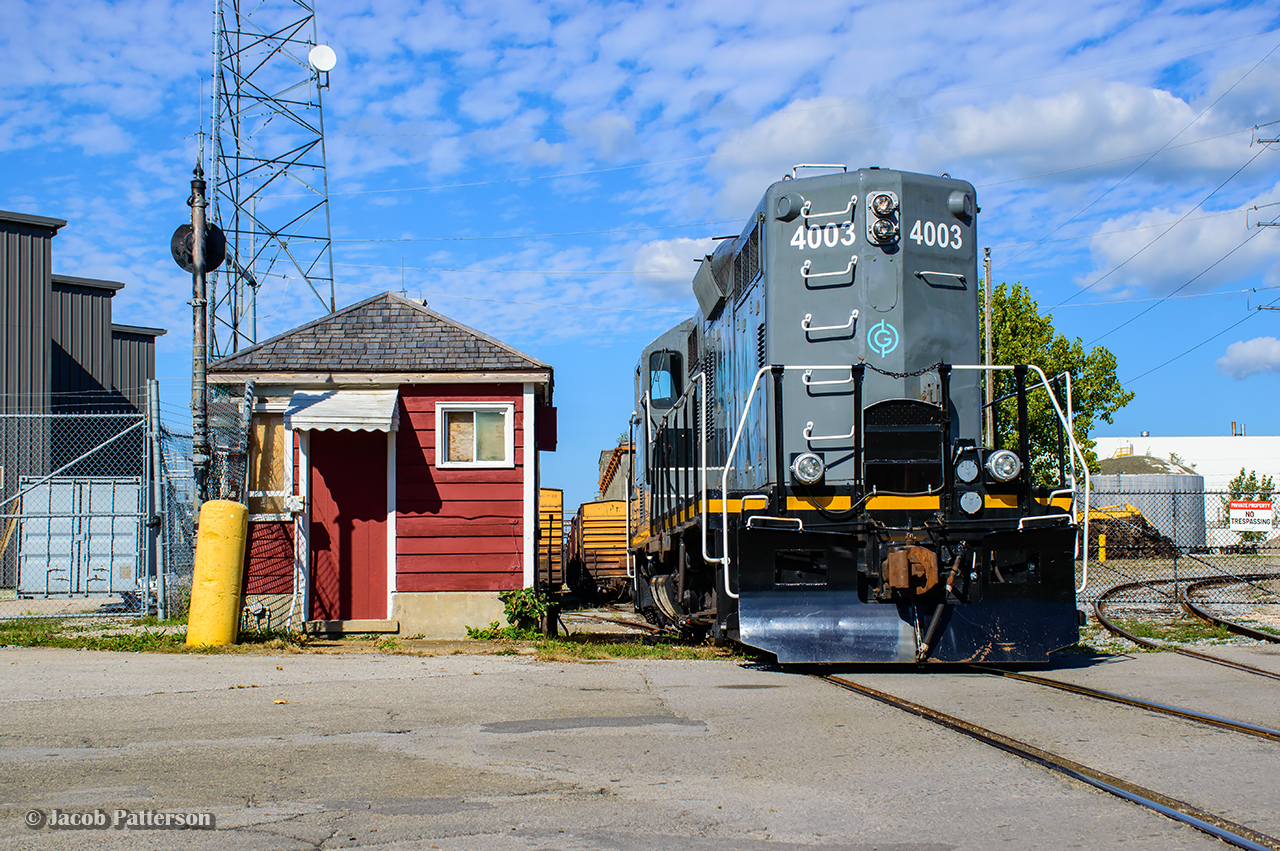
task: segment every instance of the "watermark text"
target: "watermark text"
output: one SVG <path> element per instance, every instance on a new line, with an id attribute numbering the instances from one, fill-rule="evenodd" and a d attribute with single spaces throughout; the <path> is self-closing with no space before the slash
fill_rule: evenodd
<path id="1" fill-rule="evenodd" d="M 29 829 L 68 830 L 212 830 L 216 828 L 216 820 L 214 814 L 206 812 L 168 812 L 153 810 L 104 809 L 98 808 L 90 810 L 70 810 L 53 808 L 48 810 L 36 809 L 29 810 L 25 816 L 25 824 Z"/>

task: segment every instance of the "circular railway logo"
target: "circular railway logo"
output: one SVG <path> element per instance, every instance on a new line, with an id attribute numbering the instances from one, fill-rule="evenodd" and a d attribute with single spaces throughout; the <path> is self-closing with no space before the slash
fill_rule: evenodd
<path id="1" fill-rule="evenodd" d="M 871 328 L 868 335 L 868 341 L 869 347 L 883 358 L 895 351 L 899 343 L 899 334 L 896 328 L 882 319 L 881 321 Z"/>

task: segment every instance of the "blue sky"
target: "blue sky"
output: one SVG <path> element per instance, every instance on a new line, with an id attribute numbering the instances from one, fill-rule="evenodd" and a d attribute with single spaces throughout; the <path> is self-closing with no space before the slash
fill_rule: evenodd
<path id="1" fill-rule="evenodd" d="M 1226 434 L 1235 420 L 1255 434 L 1275 434 L 1280 370 L 1280 312 L 1255 310 L 1280 298 L 1280 229 L 1247 227 L 1280 216 L 1280 147 L 1253 142 L 1280 136 L 1280 109 L 1280 3 L 833 2 L 542 3 L 318 0 L 319 38 L 338 52 L 324 104 L 338 305 L 402 286 L 445 314 L 498 337 L 555 366 L 561 449 L 544 457 L 544 484 L 564 488 L 570 506 L 594 496 L 597 452 L 613 444 L 631 411 L 629 376 L 640 346 L 694 310 L 688 280 L 712 236 L 736 233 L 767 185 L 801 161 L 951 173 L 979 187 L 981 245 L 993 248 L 996 283 L 1023 281 L 1065 334 L 1116 352 L 1120 379 L 1137 398 L 1097 434 Z M 190 361 L 190 281 L 169 258 L 169 234 L 190 214 L 185 202 L 202 114 L 208 127 L 212 2 L 7 0 L 0 8 L 0 208 L 70 220 L 54 243 L 55 272 L 125 281 L 114 307 L 117 322 L 166 327 L 158 353 L 167 417 L 186 419 Z M 265 280 L 259 300 L 259 339 L 320 315 L 297 280 Z"/>

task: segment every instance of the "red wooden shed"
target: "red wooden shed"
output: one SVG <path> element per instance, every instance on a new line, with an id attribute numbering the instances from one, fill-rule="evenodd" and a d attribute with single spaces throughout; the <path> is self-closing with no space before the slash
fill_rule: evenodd
<path id="1" fill-rule="evenodd" d="M 224 358 L 209 367 L 210 381 L 234 392 L 252 381 L 254 404 L 249 456 L 250 537 L 245 586 L 247 604 L 261 603 L 276 627 L 305 620 L 320 632 L 397 631 L 403 635 L 464 636 L 464 627 L 502 619 L 499 592 L 534 585 L 538 451 L 555 449 L 552 367 L 425 307 L 425 303 L 385 292 Z"/>

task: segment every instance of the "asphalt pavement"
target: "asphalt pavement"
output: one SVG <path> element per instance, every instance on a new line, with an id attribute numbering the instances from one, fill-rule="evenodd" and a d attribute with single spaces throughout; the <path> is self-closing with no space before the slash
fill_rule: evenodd
<path id="1" fill-rule="evenodd" d="M 617 849 L 621 851 L 794 851 L 798 849 L 879 849 L 883 851 L 1012 848 L 1222 849 L 1223 844 L 1195 830 L 805 674 L 731 661 L 541 662 L 530 656 L 279 655 L 219 656 L 128 654 L 6 648 L 0 656 L 0 849 L 162 848 L 205 849 Z M 861 671 L 850 677 L 1071 756 L 1275 835 L 1280 834 L 1279 743 L 1251 739 L 1002 678 L 960 673 L 903 674 Z M 1278 684 L 1168 654 L 1141 654 L 1074 666 L 1047 674 L 1279 728 Z M 92 819 L 99 810 L 105 818 L 174 819 L 208 813 L 215 829 L 51 828 L 47 819 Z M 1280 670 L 1277 651 L 1235 649 L 1232 654 Z"/>

